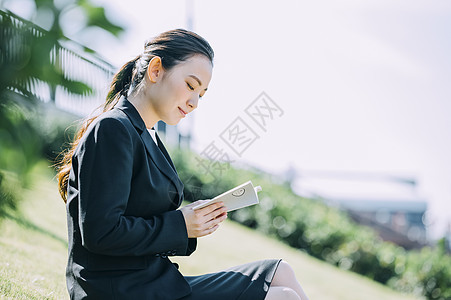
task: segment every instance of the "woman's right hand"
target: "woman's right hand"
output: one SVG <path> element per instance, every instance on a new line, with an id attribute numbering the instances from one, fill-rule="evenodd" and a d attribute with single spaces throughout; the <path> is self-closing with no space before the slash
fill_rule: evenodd
<path id="1" fill-rule="evenodd" d="M 220 223 L 227 218 L 227 208 L 225 207 L 223 202 L 214 203 L 203 208 L 195 210 L 192 208 L 209 200 L 200 200 L 184 206 L 180 210 L 184 217 L 186 225 L 189 238 L 196 238 L 208 235 L 212 233 L 218 229 Z"/>

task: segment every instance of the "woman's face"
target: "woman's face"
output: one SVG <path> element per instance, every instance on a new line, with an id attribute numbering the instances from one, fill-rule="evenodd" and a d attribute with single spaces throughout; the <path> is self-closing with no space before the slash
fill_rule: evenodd
<path id="1" fill-rule="evenodd" d="M 167 71 L 161 68 L 158 74 L 154 70 L 148 70 L 149 76 L 152 82 L 152 76 L 157 75 L 154 80 L 148 94 L 153 111 L 155 112 L 159 119 L 170 125 L 175 125 L 189 113 L 193 111 L 198 105 L 199 100 L 205 93 L 211 79 L 212 73 L 212 64 L 209 59 L 202 55 L 195 55 L 190 58 L 180 63 Z"/>

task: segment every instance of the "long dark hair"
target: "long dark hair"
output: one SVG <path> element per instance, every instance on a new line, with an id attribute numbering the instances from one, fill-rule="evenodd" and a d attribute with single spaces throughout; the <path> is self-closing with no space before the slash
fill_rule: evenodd
<path id="1" fill-rule="evenodd" d="M 130 93 L 137 89 L 141 85 L 150 61 L 153 57 L 157 56 L 161 58 L 163 69 L 168 70 L 180 63 L 198 54 L 206 56 L 213 64 L 214 52 L 208 42 L 200 36 L 193 32 L 182 29 L 177 29 L 165 32 L 145 43 L 144 52 L 122 66 L 118 73 L 114 76 L 101 113 L 96 116 L 86 119 L 77 133 L 74 141 L 71 145 L 70 149 L 62 153 L 63 156 L 59 164 L 57 177 L 59 186 L 59 192 L 65 203 L 67 200 L 67 189 L 70 170 L 72 166 L 72 157 L 77 146 L 84 133 L 92 122 L 103 113 L 113 109 L 121 97 Z"/>

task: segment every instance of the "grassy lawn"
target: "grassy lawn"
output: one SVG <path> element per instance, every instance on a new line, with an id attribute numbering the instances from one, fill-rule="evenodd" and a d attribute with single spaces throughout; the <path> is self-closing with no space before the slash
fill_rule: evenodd
<path id="1" fill-rule="evenodd" d="M 25 199 L 21 204 L 19 212 L 9 214 L 0 222 L 0 299 L 68 299 L 65 284 L 65 267 L 67 255 L 66 226 L 65 208 L 58 194 L 56 184 L 50 172 L 41 166 L 34 173 L 34 183 L 25 193 Z M 230 266 L 266 258 L 283 258 L 293 266 L 297 275 L 310 299 L 358 300 L 412 300 L 416 298 L 398 293 L 358 275 L 338 269 L 251 230 L 232 222 L 227 222 L 214 234 L 199 240 L 198 249 L 191 257 L 179 257 L 172 259 L 179 263 L 183 274 L 192 275 L 221 270 Z"/>

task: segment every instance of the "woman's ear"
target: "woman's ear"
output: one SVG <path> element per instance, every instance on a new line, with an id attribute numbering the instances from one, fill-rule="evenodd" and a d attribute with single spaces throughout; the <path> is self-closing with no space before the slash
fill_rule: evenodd
<path id="1" fill-rule="evenodd" d="M 158 80 L 159 77 L 161 77 L 163 69 L 162 64 L 161 58 L 157 56 L 154 56 L 150 61 L 146 72 L 149 80 L 154 83 Z"/>

